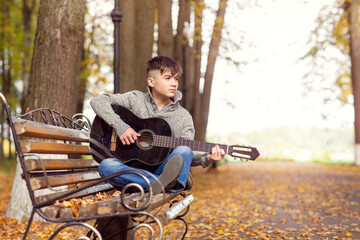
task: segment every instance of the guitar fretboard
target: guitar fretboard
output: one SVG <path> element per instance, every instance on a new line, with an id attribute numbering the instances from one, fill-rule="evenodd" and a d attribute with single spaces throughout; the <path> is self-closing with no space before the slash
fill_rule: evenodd
<path id="1" fill-rule="evenodd" d="M 211 153 L 213 147 L 217 145 L 226 152 L 224 153 L 228 155 L 228 145 L 222 144 L 211 143 L 193 140 L 189 140 L 185 139 L 171 137 L 165 136 L 154 135 L 153 144 L 152 143 L 153 146 L 169 148 L 173 149 L 179 146 L 187 146 L 194 151 L 198 151 L 207 152 Z"/>

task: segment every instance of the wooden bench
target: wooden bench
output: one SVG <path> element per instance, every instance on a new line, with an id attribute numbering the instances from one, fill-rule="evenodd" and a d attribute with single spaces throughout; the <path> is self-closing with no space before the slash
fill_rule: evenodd
<path id="1" fill-rule="evenodd" d="M 94 226 L 84 222 L 95 219 L 97 220 L 121 216 L 131 219 L 136 219 L 127 230 L 132 229 L 134 234 L 140 227 L 144 226 L 152 231 L 156 231 L 160 240 L 163 236 L 163 227 L 176 217 L 185 223 L 184 238 L 187 231 L 187 224 L 182 218 L 187 212 L 190 204 L 194 199 L 190 191 L 184 191 L 178 194 L 161 193 L 154 196 L 151 191 L 145 192 L 140 186 L 138 192 L 128 193 L 127 186 L 118 195 L 112 196 L 115 189 L 105 180 L 127 173 L 133 173 L 141 176 L 150 184 L 149 180 L 145 178 L 140 171 L 129 170 L 117 173 L 101 178 L 98 172 L 98 163 L 92 159 L 89 147 L 89 132 L 91 128 L 91 122 L 77 114 L 71 119 L 53 110 L 46 108 L 37 109 L 20 116 L 13 117 L 5 97 L 0 93 L 12 132 L 18 156 L 23 172 L 23 178 L 26 183 L 33 207 L 23 239 L 25 239 L 29 231 L 35 212 L 48 221 L 59 223 L 64 223 L 50 238 L 54 238 L 65 227 L 76 225 L 81 225 L 89 228 L 91 233 L 99 239 L 103 239 L 100 233 Z M 170 203 L 170 208 L 164 206 Z M 140 218 L 138 216 L 148 216 Z"/>

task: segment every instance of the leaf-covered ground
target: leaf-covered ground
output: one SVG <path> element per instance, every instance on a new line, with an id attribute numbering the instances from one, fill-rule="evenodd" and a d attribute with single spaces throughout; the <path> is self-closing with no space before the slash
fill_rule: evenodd
<path id="1" fill-rule="evenodd" d="M 360 167 L 352 166 L 337 166 L 283 163 L 244 163 L 233 165 L 223 165 L 216 171 L 210 171 L 198 168 L 193 169 L 194 181 L 193 194 L 195 199 L 186 218 L 189 224 L 187 239 L 360 239 Z M 10 173 L 0 173 L 0 239 L 19 239 L 25 229 L 26 223 L 3 217 L 10 198 L 11 183 L 14 172 Z M 54 230 L 55 224 L 35 223 L 32 227 L 30 239 L 40 239 L 48 237 Z M 178 221 L 168 225 L 165 229 L 165 239 L 179 238 L 183 229 L 182 223 Z M 75 232 L 67 229 L 60 237 L 64 239 L 72 239 Z"/>

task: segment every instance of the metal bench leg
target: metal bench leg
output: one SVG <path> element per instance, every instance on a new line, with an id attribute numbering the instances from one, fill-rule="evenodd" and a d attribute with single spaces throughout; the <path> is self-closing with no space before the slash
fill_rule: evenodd
<path id="1" fill-rule="evenodd" d="M 188 231 L 188 225 L 186 221 L 181 217 L 178 217 L 173 220 L 179 220 L 183 222 L 185 226 L 185 230 L 183 235 L 181 239 L 182 240 L 184 240 Z"/>
<path id="2" fill-rule="evenodd" d="M 33 208 L 30 216 L 26 230 L 23 237 L 23 240 L 25 240 L 30 229 L 30 227 L 32 223 L 35 212 L 35 208 Z"/>
<path id="3" fill-rule="evenodd" d="M 97 238 L 97 239 L 101 240 L 103 239 L 101 235 L 97 230 L 97 229 L 92 226 L 89 224 L 82 222 L 71 222 L 63 225 L 59 228 L 50 236 L 49 240 L 55 239 L 53 238 L 63 229 L 67 227 L 74 226 L 74 225 L 78 225 L 83 226 L 88 228 L 94 232 Z M 76 239 L 88 239 L 90 238 L 84 237 L 80 237 Z"/>

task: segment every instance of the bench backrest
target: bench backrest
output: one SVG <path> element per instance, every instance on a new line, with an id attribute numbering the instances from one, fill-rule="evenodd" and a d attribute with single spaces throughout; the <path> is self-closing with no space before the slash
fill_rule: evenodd
<path id="1" fill-rule="evenodd" d="M 30 197 L 34 205 L 46 205 L 51 204 L 56 200 L 63 200 L 90 195 L 100 191 L 105 191 L 114 188 L 110 185 L 105 183 L 68 195 L 71 191 L 100 180 L 102 180 L 97 170 L 99 164 L 92 158 L 89 146 L 89 132 L 91 127 L 90 122 L 77 119 L 71 119 L 64 116 L 59 113 L 49 109 L 38 109 L 20 116 L 10 118 L 9 122 L 13 127 L 13 135 L 19 158 L 23 171 L 23 176 L 26 181 L 29 191 Z"/>

